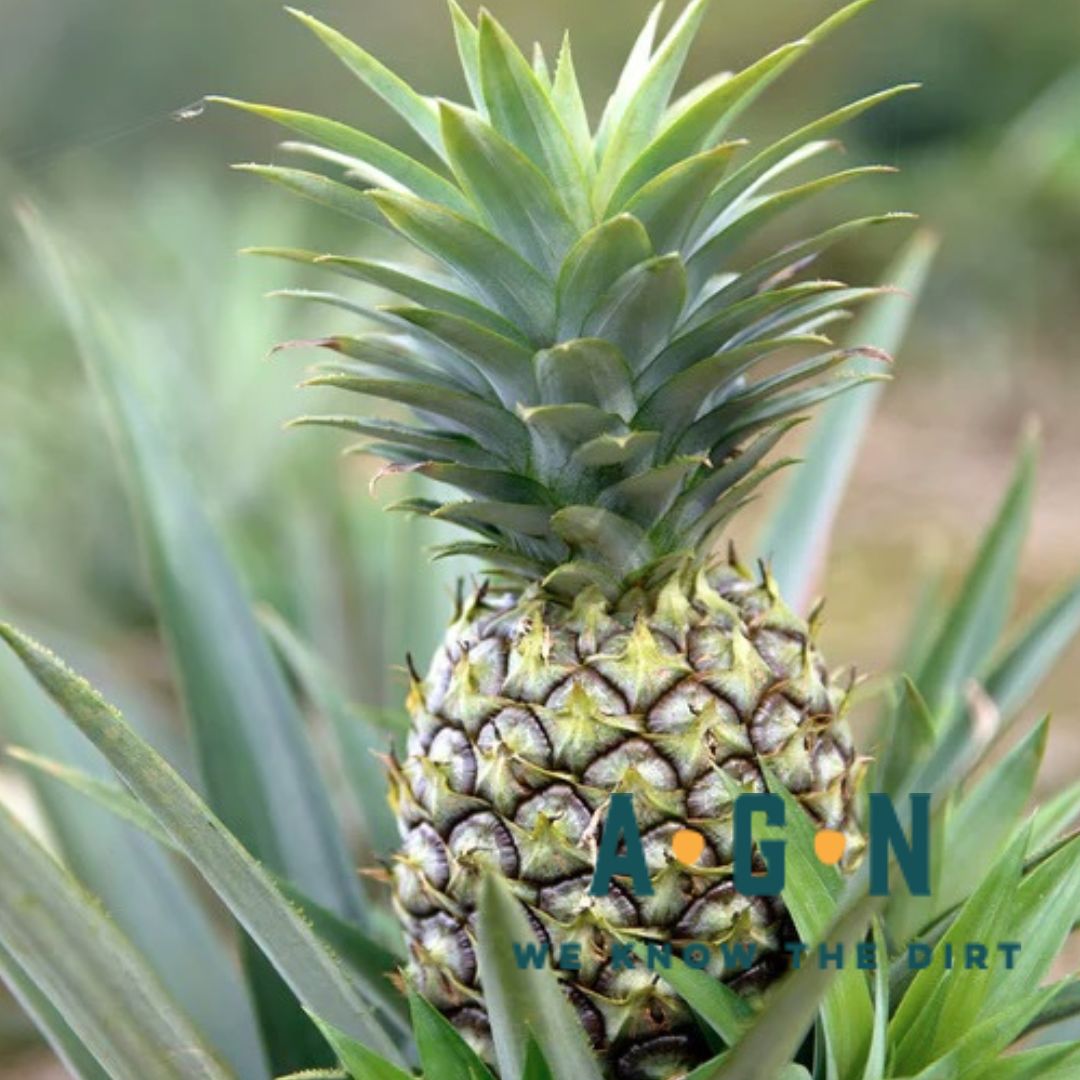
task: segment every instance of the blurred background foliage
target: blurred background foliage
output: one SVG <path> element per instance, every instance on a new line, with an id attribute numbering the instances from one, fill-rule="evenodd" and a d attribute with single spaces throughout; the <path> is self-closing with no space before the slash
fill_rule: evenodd
<path id="1" fill-rule="evenodd" d="M 320 111 L 406 143 L 411 136 L 277 6 L 264 0 L 199 0 L 153 5 L 136 0 L 4 0 L 0 56 L 0 600 L 4 613 L 57 645 L 167 742 L 179 723 L 121 478 L 99 406 L 58 317 L 32 273 L 9 206 L 29 196 L 94 260 L 105 296 L 134 337 L 129 375 L 186 463 L 252 589 L 325 658 L 360 708 L 399 711 L 406 652 L 424 663 L 449 610 L 455 567 L 425 562 L 432 529 L 377 509 L 406 494 L 409 481 L 389 477 L 371 499 L 371 468 L 360 458 L 338 458 L 332 434 L 280 432 L 282 421 L 319 403 L 293 392 L 308 354 L 287 352 L 265 361 L 274 342 L 336 328 L 326 315 L 262 298 L 266 290 L 294 283 L 289 268 L 235 256 L 245 243 L 289 244 L 353 254 L 365 239 L 326 215 L 225 169 L 229 161 L 283 159 L 270 127 L 215 109 L 180 123 L 173 116 L 211 91 Z M 915 210 L 944 240 L 935 273 L 844 508 L 829 572 L 826 647 L 835 660 L 882 669 L 905 633 L 904 619 L 926 579 L 949 580 L 963 564 L 1004 483 L 1017 431 L 1032 411 L 1043 419 L 1045 454 L 1033 535 L 1026 553 L 1023 595 L 1039 600 L 1077 567 L 1080 515 L 1080 114 L 1080 6 L 1073 0 L 882 0 L 770 90 L 738 134 L 764 136 L 896 81 L 920 80 L 925 89 L 873 112 L 846 135 L 851 159 L 896 164 L 904 171 L 843 194 L 854 214 L 896 208 Z M 462 95 L 443 0 L 341 0 L 308 5 L 430 93 Z M 494 0 L 492 7 L 519 39 L 537 38 L 552 54 L 564 26 L 572 27 L 579 75 L 597 110 L 647 9 L 646 0 Z M 820 0 L 717 1 L 692 56 L 687 81 L 740 65 L 810 27 L 836 5 Z M 1075 775 L 1080 754 L 1080 655 L 1073 655 L 1038 703 L 1057 712 L 1058 752 L 1049 754 L 1048 786 Z M 867 248 L 839 250 L 827 273 L 872 281 L 896 234 L 887 230 Z M 0 1011 L 0 1064 L 27 1036 L 15 1013 Z M 800 209 L 805 227 L 830 207 Z"/>

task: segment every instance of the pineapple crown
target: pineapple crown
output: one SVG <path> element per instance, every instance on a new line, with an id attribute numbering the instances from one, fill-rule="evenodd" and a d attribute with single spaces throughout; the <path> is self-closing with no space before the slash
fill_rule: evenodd
<path id="1" fill-rule="evenodd" d="M 217 98 L 285 125 L 304 138 L 284 147 L 336 169 L 339 176 L 282 166 L 240 165 L 364 223 L 389 229 L 426 257 L 423 266 L 281 248 L 252 249 L 339 272 L 403 297 L 407 304 L 372 307 L 330 292 L 288 291 L 360 316 L 375 329 L 308 342 L 334 353 L 304 385 L 336 387 L 405 407 L 414 423 L 366 416 L 307 416 L 294 423 L 339 426 L 365 437 L 361 449 L 387 461 L 387 472 L 414 471 L 457 490 L 450 499 L 414 498 L 393 507 L 457 523 L 476 537 L 440 548 L 440 553 L 478 556 L 491 569 L 564 596 L 595 585 L 609 596 L 662 579 L 687 558 L 701 555 L 765 477 L 788 461 L 766 463 L 770 451 L 808 408 L 881 374 L 885 354 L 871 347 L 837 348 L 824 331 L 881 290 L 799 277 L 824 250 L 868 227 L 912 216 L 889 214 L 848 220 L 746 265 L 737 260 L 744 242 L 781 213 L 844 183 L 891 170 L 878 166 L 850 168 L 783 187 L 782 178 L 838 144 L 829 137 L 844 123 L 912 86 L 899 85 L 838 109 L 752 154 L 729 134 L 745 107 L 808 49 L 872 0 L 860 0 L 736 74 L 717 75 L 673 102 L 673 90 L 709 0 L 693 0 L 657 45 L 658 6 L 640 35 L 595 131 L 586 113 L 567 38 L 552 73 L 538 45 L 531 64 L 495 19 L 482 10 L 476 24 L 450 0 L 454 31 L 471 98 L 468 106 L 420 95 L 362 48 L 310 16 L 293 11 L 357 76 L 410 124 L 434 157 L 429 165 L 343 123 L 303 112 Z"/>

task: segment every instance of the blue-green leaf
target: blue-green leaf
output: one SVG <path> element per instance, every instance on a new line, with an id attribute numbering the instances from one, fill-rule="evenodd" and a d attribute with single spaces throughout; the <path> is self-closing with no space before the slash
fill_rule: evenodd
<path id="1" fill-rule="evenodd" d="M 479 301 L 496 309 L 503 317 L 516 324 L 532 342 L 548 341 L 553 329 L 555 307 L 554 292 L 549 281 L 512 249 L 485 229 L 439 205 L 409 195 L 384 191 L 372 196 L 387 219 L 401 234 L 452 270 L 469 288 Z"/>
<path id="2" fill-rule="evenodd" d="M 874 973 L 874 1016 L 872 1033 L 863 1080 L 884 1080 L 888 1048 L 887 1033 L 890 1009 L 889 967 L 887 942 L 880 921 L 875 920 L 873 927 L 873 941 L 877 961 Z"/>
<path id="3" fill-rule="evenodd" d="M 1074 1080 L 1080 1070 L 1080 1041 L 1036 1048 L 983 1065 L 970 1074 L 970 1080 Z"/>
<path id="4" fill-rule="evenodd" d="M 528 158 L 484 121 L 467 110 L 442 102 L 440 109 L 443 136 L 452 167 L 462 187 L 498 236 L 515 250 L 523 254 L 533 266 L 554 276 L 567 252 L 578 236 L 549 180 Z"/>
<path id="5" fill-rule="evenodd" d="M 139 829 L 149 815 L 136 801 L 104 777 L 110 775 L 100 758 L 19 667 L 14 657 L 0 656 L 0 730 L 7 740 L 20 742 L 28 751 L 7 747 L 8 755 L 34 767 L 33 784 L 40 806 L 66 863 L 78 880 L 100 899 L 119 928 L 141 952 L 174 999 L 242 1078 L 264 1076 L 267 1066 L 251 1002 L 238 969 L 198 895 L 180 868 L 152 844 L 113 817 L 133 807 L 139 820 L 127 817 Z M 103 809 L 89 805 L 83 795 L 66 789 L 72 784 L 104 799 Z"/>
<path id="6" fill-rule="evenodd" d="M 786 1069 L 799 1069 L 790 1064 L 814 1019 L 815 1014 L 841 972 L 831 965 L 806 963 L 785 978 L 772 994 L 767 1008 L 763 1010 L 734 1048 L 722 1057 L 694 1072 L 688 1080 L 760 1080 L 764 1077 L 787 1078 Z M 864 899 L 845 911 L 821 937 L 833 949 L 840 947 L 847 956 L 858 941 L 862 940 L 879 903 L 872 899 Z"/>
<path id="7" fill-rule="evenodd" d="M 235 1075 L 220 1063 L 192 1024 L 167 995 L 138 952 L 105 915 L 98 902 L 49 856 L 6 810 L 0 806 L 0 942 L 114 1080 L 229 1080 Z"/>
<path id="8" fill-rule="evenodd" d="M 359 712 L 346 701 L 330 673 L 310 648 L 278 614 L 269 610 L 262 610 L 260 618 L 283 661 L 308 698 L 326 718 L 334 734 L 344 770 L 357 805 L 364 833 L 378 856 L 390 855 L 398 844 L 397 827 L 388 803 L 388 787 L 385 771 L 374 755 L 389 750 L 389 740 L 385 733 L 376 731 Z"/>
<path id="9" fill-rule="evenodd" d="M 991 865 L 1007 843 L 1014 827 L 1031 798 L 1047 743 L 1049 723 L 1048 717 L 1039 724 L 1007 755 L 979 780 L 970 791 L 955 799 L 955 804 L 946 818 L 944 864 L 946 868 L 941 887 L 934 895 L 934 911 L 939 914 L 962 900 L 978 883 L 987 866 Z"/>
<path id="10" fill-rule="evenodd" d="M 1080 633 L 1080 580 L 1070 585 L 1021 631 L 990 670 L 985 679 L 985 690 L 1006 720 L 1012 717 L 1024 704 L 1063 653 Z"/>
<path id="11" fill-rule="evenodd" d="M 478 960 L 499 1068 L 503 1076 L 519 1076 L 524 1068 L 530 1032 L 555 1076 L 563 1080 L 600 1080 L 600 1069 L 579 1021 L 550 970 L 518 969 L 511 944 L 532 942 L 536 937 L 515 897 L 502 881 L 487 875 L 481 886 L 478 923 Z"/>
<path id="12" fill-rule="evenodd" d="M 533 162 L 559 192 L 569 216 L 579 229 L 587 228 L 592 219 L 588 204 L 586 174 L 579 160 L 570 135 L 556 111 L 548 91 L 507 33 L 487 12 L 482 12 L 479 21 L 479 55 L 482 90 L 491 121 L 495 128 Z"/>
<path id="13" fill-rule="evenodd" d="M 109 1075 L 76 1034 L 53 1003 L 26 974 L 11 954 L 0 944 L 0 977 L 12 995 L 48 1042 L 53 1051 L 76 1080 L 111 1080 Z"/>
<path id="14" fill-rule="evenodd" d="M 127 369 L 129 344 L 103 305 L 85 300 L 59 247 L 38 218 L 26 213 L 23 223 L 69 324 L 89 374 L 106 406 L 127 476 L 162 626 L 194 737 L 210 803 L 250 852 L 279 875 L 299 882 L 322 904 L 363 924 L 367 912 L 324 779 L 318 771 L 302 717 L 254 617 L 249 598 L 195 494 L 190 479 L 137 394 Z M 270 1048 L 277 1064 L 293 1064 L 287 1047 L 301 1047 L 312 1029 L 276 976 L 247 951 L 249 977 L 261 1015 L 275 1033 L 293 1031 Z"/>
<path id="15" fill-rule="evenodd" d="M 683 308 L 686 298 L 686 276 L 681 259 L 675 253 L 645 261 L 618 278 L 585 320 L 582 336 L 601 338 L 611 341 L 619 347 L 635 372 L 641 371 L 670 338 L 671 332 Z"/>
<path id="16" fill-rule="evenodd" d="M 561 47 L 551 92 L 551 98 L 554 109 L 565 125 L 576 153 L 590 183 L 595 174 L 592 138 L 587 113 L 573 62 L 569 34 L 567 34 Z"/>
<path id="17" fill-rule="evenodd" d="M 1014 841 L 972 895 L 935 949 L 929 965 L 920 971 L 906 992 L 891 1020 L 889 1031 L 893 1068 L 899 1075 L 914 1074 L 929 1064 L 975 1023 L 989 994 L 993 979 L 1001 977 L 996 965 L 967 971 L 963 980 L 954 979 L 946 961 L 947 947 L 963 949 L 967 942 L 997 942 L 1003 940 L 1021 879 L 1023 857 L 1028 838 L 1024 836 Z"/>
<path id="18" fill-rule="evenodd" d="M 881 384 L 863 386 L 836 399 L 819 414 L 810 443 L 803 455 L 803 465 L 793 474 L 758 543 L 758 549 L 768 561 L 782 593 L 795 608 L 805 608 L 811 598 L 827 549 L 829 535 L 843 494 L 881 392 Z M 935 248 L 934 240 L 920 235 L 905 250 L 885 277 L 907 293 L 881 296 L 867 308 L 848 339 L 854 342 L 873 344 L 895 355 L 900 347 L 913 306 L 923 286 Z"/>
<path id="19" fill-rule="evenodd" d="M 709 0 L 691 0 L 665 39 L 650 59 L 627 98 L 619 118 L 610 128 L 610 136 L 606 138 L 596 185 L 594 202 L 598 208 L 606 207 L 623 174 L 654 137 L 669 103 L 671 94 L 683 66 L 690 47 L 703 19 Z"/>
<path id="20" fill-rule="evenodd" d="M 942 714 L 954 701 L 965 680 L 977 674 L 983 666 L 1002 629 L 1011 603 L 1021 546 L 1026 534 L 1033 492 L 1036 461 L 1036 442 L 1028 437 L 1022 447 L 1013 480 L 995 519 L 982 541 L 980 548 L 925 665 L 918 674 L 916 681 L 933 715 Z"/>
<path id="21" fill-rule="evenodd" d="M 412 1080 L 411 1074 L 398 1067 L 362 1042 L 348 1035 L 312 1013 L 312 1018 L 334 1050 L 352 1080 Z"/>
<path id="22" fill-rule="evenodd" d="M 609 211 L 620 208 L 638 191 L 660 173 L 699 152 L 715 141 L 737 113 L 785 66 L 787 61 L 807 46 L 808 42 L 795 42 L 780 47 L 737 74 L 724 80 L 672 120 L 626 171 L 610 201 Z"/>
<path id="23" fill-rule="evenodd" d="M 460 61 L 473 104 L 480 114 L 486 117 L 487 108 L 482 89 L 479 62 L 479 34 L 477 29 L 456 0 L 448 0 L 456 43 Z"/>
<path id="24" fill-rule="evenodd" d="M 416 993 L 410 993 L 409 1001 L 413 1024 L 413 1030 L 422 1067 L 426 1077 L 439 1080 L 491 1080 L 491 1074 L 487 1067 L 459 1033 L 452 1023 L 427 1001 Z"/>
<path id="25" fill-rule="evenodd" d="M 280 185 L 310 200 L 351 218 L 386 229 L 388 225 L 367 192 L 355 188 L 317 173 L 294 168 L 248 163 L 233 165 L 236 170 L 258 176 Z"/>
<path id="26" fill-rule="evenodd" d="M 267 956 L 302 1003 L 328 1018 L 343 1030 L 378 1047 L 385 1056 L 396 1059 L 397 1051 L 336 961 L 296 910 L 283 898 L 268 874 L 172 768 L 126 724 L 122 717 L 93 688 L 45 648 L 13 628 L 0 623 L 0 634 L 35 678 L 110 763 L 138 799 L 145 804 Z"/>
<path id="27" fill-rule="evenodd" d="M 609 100 L 602 115 L 596 138 L 597 153 L 602 157 L 613 133 L 622 122 L 630 102 L 637 91 L 646 72 L 653 53 L 653 47 L 664 5 L 661 0 L 651 10 L 629 53 L 614 91 Z"/>
<path id="28" fill-rule="evenodd" d="M 660 975 L 728 1045 L 734 1045 L 746 1030 L 754 1015 L 753 1009 L 745 999 L 709 973 L 691 968 L 678 958 L 673 956 L 671 966 L 660 970 Z M 638 946 L 635 950 L 643 960 L 647 955 L 644 946 Z"/>
<path id="29" fill-rule="evenodd" d="M 286 10 L 319 37 L 322 41 L 363 83 L 396 111 L 436 153 L 443 155 L 436 105 L 432 100 L 419 94 L 401 78 L 365 50 L 337 31 L 302 11 L 287 6 Z"/>
<path id="30" fill-rule="evenodd" d="M 411 193 L 418 197 L 434 201 L 465 214 L 473 212 L 469 202 L 454 184 L 436 172 L 397 149 L 343 123 L 310 113 L 213 95 L 207 100 L 249 112 L 287 127 L 345 156 L 344 163 L 370 186 L 393 188 Z"/>
<path id="31" fill-rule="evenodd" d="M 651 241 L 642 224 L 628 214 L 613 218 L 587 232 L 569 253 L 560 272 L 557 287 L 558 339 L 565 340 L 579 337 L 588 315 L 621 277 L 653 256 Z"/>
<path id="32" fill-rule="evenodd" d="M 821 862 L 814 852 L 814 826 L 797 800 L 773 777 L 768 775 L 770 789 L 784 800 L 786 811 L 785 827 L 776 831 L 777 838 L 786 840 L 786 882 L 783 899 L 795 922 L 801 940 L 812 947 L 817 946 L 838 914 L 844 886 L 842 877 L 836 869 Z M 853 963 L 843 965 L 827 991 L 822 1007 L 822 1020 L 829 1053 L 841 1077 L 855 1075 L 865 1065 L 873 1026 L 873 1006 L 863 974 Z M 762 827 L 762 835 L 771 835 L 773 830 Z"/>

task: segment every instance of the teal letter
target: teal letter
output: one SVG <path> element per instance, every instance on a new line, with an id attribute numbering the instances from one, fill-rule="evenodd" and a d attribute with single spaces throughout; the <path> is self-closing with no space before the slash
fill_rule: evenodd
<path id="1" fill-rule="evenodd" d="M 1014 942 L 1002 942 L 998 944 L 999 950 L 1004 954 L 1006 970 L 1013 970 L 1015 966 L 1015 960 L 1016 956 L 1021 950 L 1021 944 Z"/>
<path id="2" fill-rule="evenodd" d="M 911 942 L 908 947 L 908 965 L 911 970 L 922 970 L 929 967 L 933 956 L 933 950 L 928 944 L 921 942 Z"/>
<path id="3" fill-rule="evenodd" d="M 671 943 L 658 944 L 650 941 L 647 946 L 647 962 L 648 970 L 653 971 L 659 965 L 666 969 L 671 969 L 673 956 Z"/>
<path id="4" fill-rule="evenodd" d="M 533 941 L 523 945 L 513 941 L 512 946 L 516 964 L 519 970 L 524 970 L 530 967 L 540 969 L 544 967 L 548 959 L 549 948 L 547 944 L 541 946 Z"/>
<path id="5" fill-rule="evenodd" d="M 610 960 L 612 970 L 619 972 L 634 969 L 635 961 L 632 942 L 613 943 Z"/>
<path id="6" fill-rule="evenodd" d="M 753 870 L 753 842 L 752 821 L 754 812 L 762 812 L 768 825 L 776 827 L 785 824 L 785 806 L 781 796 L 763 793 L 742 794 L 735 799 L 734 820 L 734 886 L 737 892 L 745 896 L 776 896 L 780 894 L 785 883 L 784 841 L 768 840 L 760 842 L 758 846 L 768 871 L 763 875 L 754 875 Z"/>
<path id="7" fill-rule="evenodd" d="M 704 970 L 709 966 L 712 957 L 710 947 L 703 943 L 692 943 L 683 950 L 682 959 L 687 966 L 695 970 Z"/>
<path id="8" fill-rule="evenodd" d="M 753 942 L 722 942 L 720 947 L 723 958 L 724 970 L 749 970 L 756 963 L 757 944 Z"/>
<path id="9" fill-rule="evenodd" d="M 611 796 L 589 895 L 596 897 L 608 896 L 613 877 L 620 876 L 631 878 L 633 894 L 640 897 L 652 896 L 654 891 L 649 878 L 641 839 L 633 808 L 633 799 L 630 793 L 616 793 Z M 620 840 L 625 844 L 625 852 L 619 853 Z"/>
<path id="10" fill-rule="evenodd" d="M 562 945 L 559 955 L 558 967 L 565 971 L 582 971 L 581 942 L 567 942 Z"/>
<path id="11" fill-rule="evenodd" d="M 911 813 L 911 842 L 907 841 L 889 795 L 874 792 L 869 799 L 870 895 L 875 896 L 889 896 L 889 850 L 893 850 L 899 867 L 912 896 L 930 896 L 930 797 L 927 793 L 910 795 Z"/>
<path id="12" fill-rule="evenodd" d="M 877 963 L 876 944 L 872 941 L 863 941 L 857 943 L 856 949 L 857 963 L 858 970 L 862 970 L 877 971 Z"/>

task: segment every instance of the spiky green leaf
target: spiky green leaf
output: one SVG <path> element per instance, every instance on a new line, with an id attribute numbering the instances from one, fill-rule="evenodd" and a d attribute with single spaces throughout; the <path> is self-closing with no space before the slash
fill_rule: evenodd
<path id="1" fill-rule="evenodd" d="M 556 1076 L 573 1077 L 577 1080 L 601 1080 L 599 1067 L 578 1020 L 552 973 L 542 969 L 519 969 L 514 961 L 513 942 L 527 943 L 535 937 L 517 900 L 503 882 L 489 875 L 484 878 L 480 891 L 477 952 L 481 978 L 485 988 L 485 1000 L 491 1023 L 497 1061 L 501 1072 L 508 1076 L 520 1075 L 524 1067 L 530 1033 Z"/>

